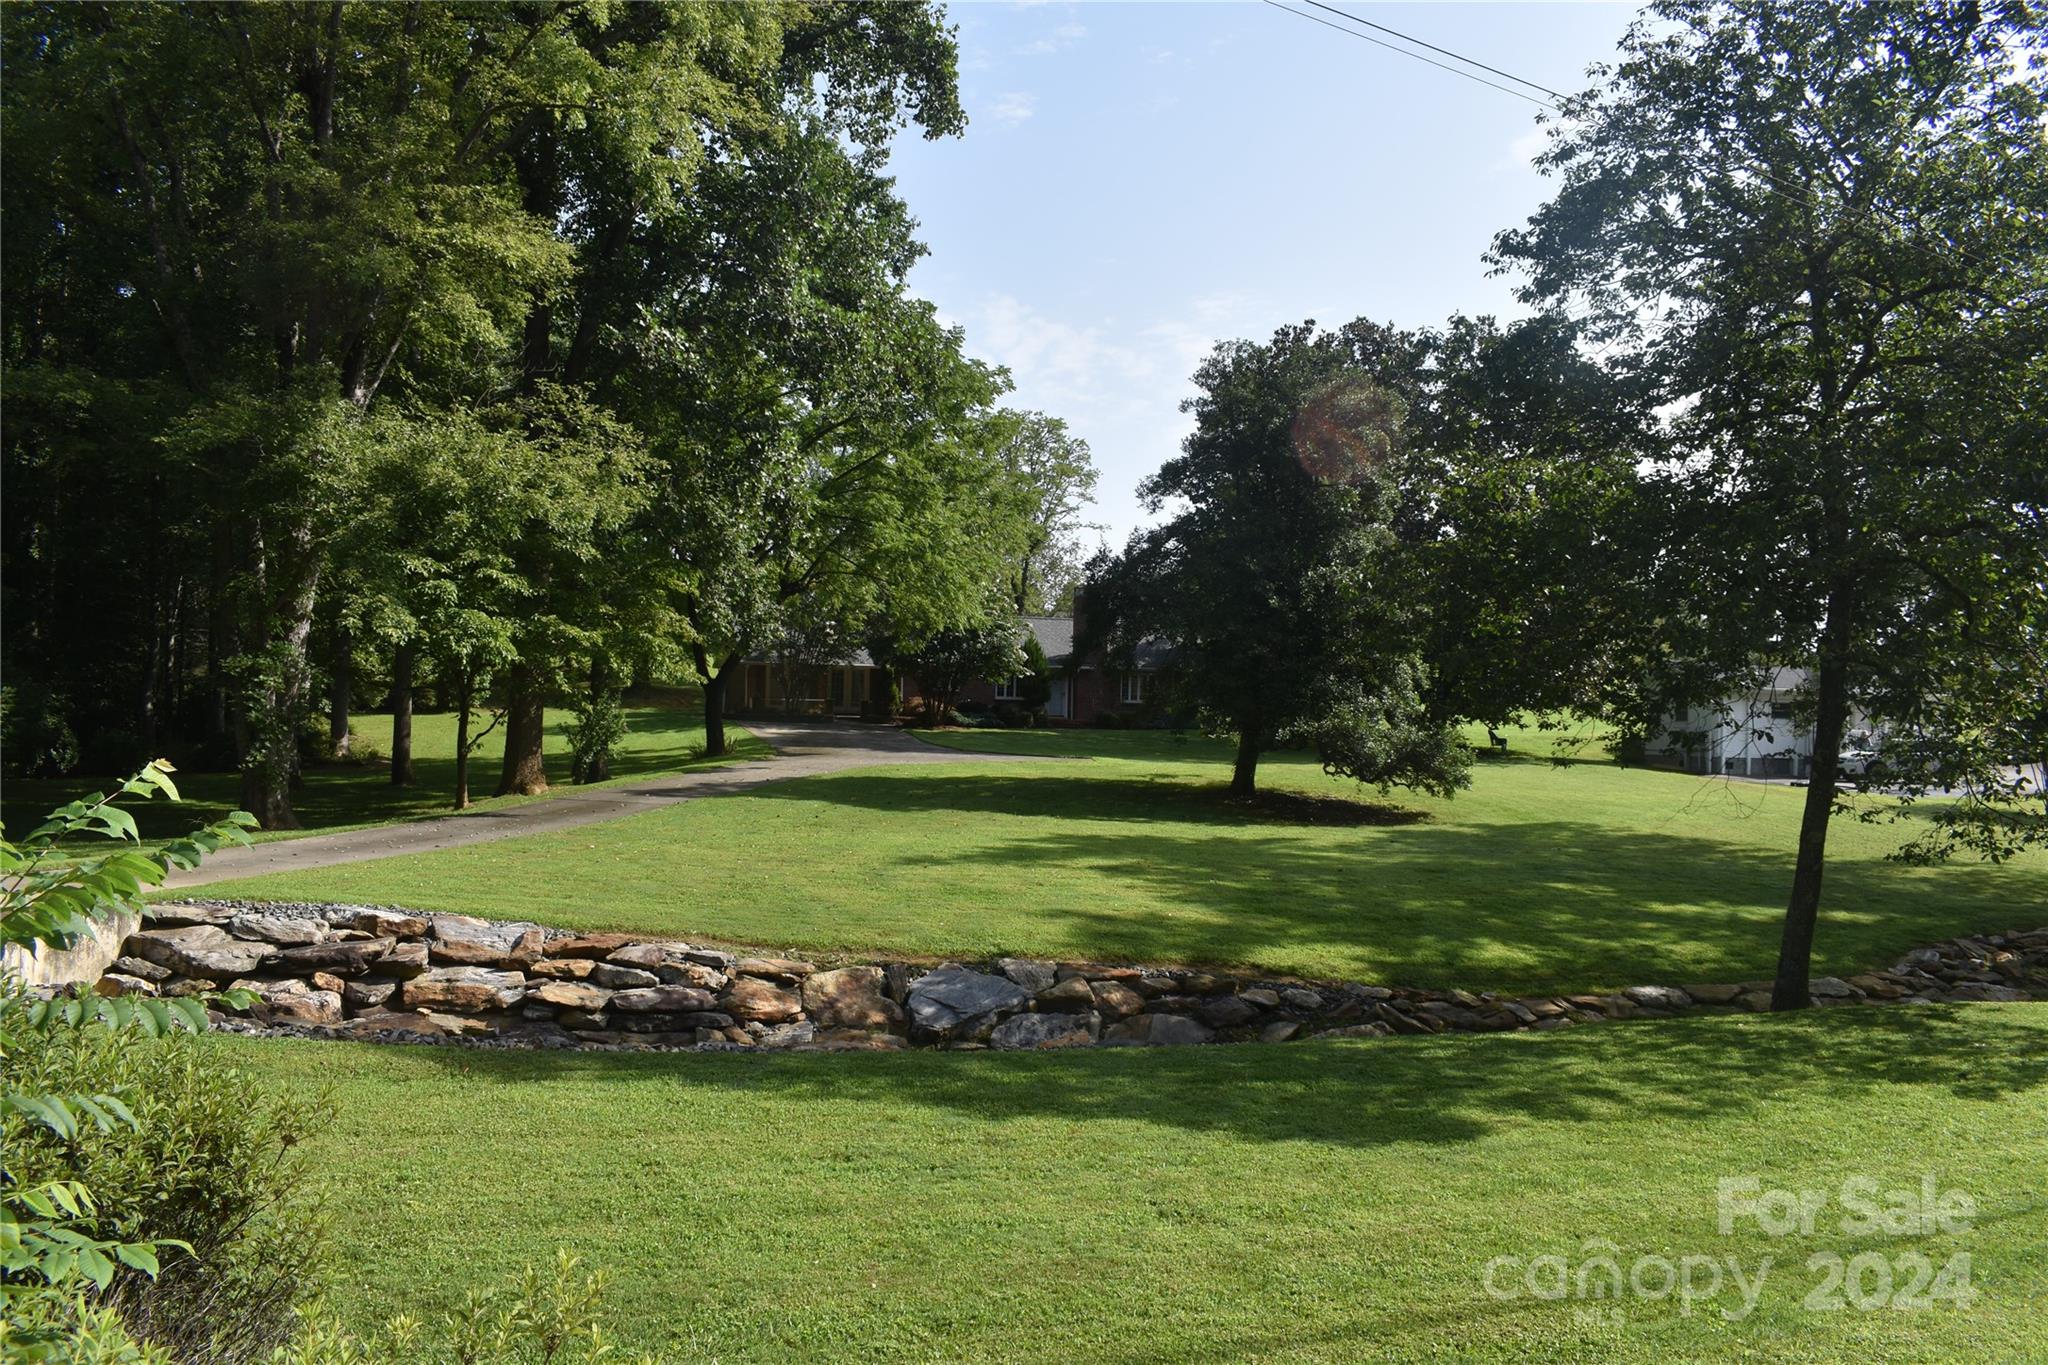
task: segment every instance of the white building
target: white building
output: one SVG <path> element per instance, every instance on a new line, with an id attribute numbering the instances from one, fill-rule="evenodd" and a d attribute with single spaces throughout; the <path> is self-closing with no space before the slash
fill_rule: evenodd
<path id="1" fill-rule="evenodd" d="M 1712 706 L 1681 708 L 1666 715 L 1647 745 L 1651 752 L 1693 773 L 1756 778 L 1804 778 L 1810 775 L 1814 739 L 1810 724 L 1797 719 L 1797 702 L 1809 679 L 1806 669 L 1779 668 L 1752 690 L 1733 692 Z M 1870 748 L 1867 720 L 1853 714 L 1842 744 L 1846 753 Z"/>

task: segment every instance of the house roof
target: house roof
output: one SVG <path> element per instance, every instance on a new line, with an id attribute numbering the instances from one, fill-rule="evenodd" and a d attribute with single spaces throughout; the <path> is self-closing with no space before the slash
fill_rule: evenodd
<path id="1" fill-rule="evenodd" d="M 1025 615 L 1020 618 L 1022 624 L 1032 633 L 1050 664 L 1064 665 L 1074 649 L 1075 622 L 1072 616 L 1047 616 Z"/>
<path id="2" fill-rule="evenodd" d="M 1048 616 L 1024 615 L 1020 619 L 1035 637 L 1051 665 L 1061 667 L 1071 666 L 1075 649 L 1075 619 L 1071 616 Z M 1133 662 L 1140 671 L 1152 671 L 1164 666 L 1172 651 L 1166 642 L 1155 639 L 1146 639 L 1135 645 Z"/>

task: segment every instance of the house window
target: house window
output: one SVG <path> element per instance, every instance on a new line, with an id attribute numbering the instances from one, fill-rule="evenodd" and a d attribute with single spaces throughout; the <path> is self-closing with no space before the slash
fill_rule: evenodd
<path id="1" fill-rule="evenodd" d="M 1010 701 L 1021 700 L 1020 681 L 1016 676 L 996 682 L 994 690 L 995 700 Z"/>
<path id="2" fill-rule="evenodd" d="M 1675 708 L 1673 719 L 1675 724 L 1681 726 L 1689 724 L 1692 718 L 1689 705 L 1680 705 Z"/>
<path id="3" fill-rule="evenodd" d="M 1793 718 L 1794 710 L 1792 703 L 1785 701 L 1774 701 L 1769 704 L 1768 714 L 1772 720 L 1789 720 Z"/>
<path id="4" fill-rule="evenodd" d="M 1123 674 L 1121 682 L 1121 701 L 1126 704 L 1138 704 L 1144 700 L 1145 686 L 1145 675 L 1137 672 Z"/>

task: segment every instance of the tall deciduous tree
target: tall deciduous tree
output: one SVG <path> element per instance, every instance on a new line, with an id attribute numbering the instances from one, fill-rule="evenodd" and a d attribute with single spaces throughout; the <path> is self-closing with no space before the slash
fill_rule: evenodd
<path id="1" fill-rule="evenodd" d="M 1149 508 L 1185 505 L 1159 527 L 1138 533 L 1087 589 L 1091 631 L 1108 630 L 1125 650 L 1154 637 L 1172 649 L 1171 690 L 1208 729 L 1238 742 L 1231 791 L 1250 797 L 1262 753 L 1285 744 L 1312 744 L 1331 771 L 1383 786 L 1400 784 L 1445 793 L 1463 784 L 1469 755 L 1448 723 L 1430 715 L 1412 564 L 1396 533 L 1404 406 L 1391 392 L 1367 379 L 1347 338 L 1303 325 L 1280 329 L 1266 345 L 1241 341 L 1220 345 L 1194 376 L 1201 393 L 1185 405 L 1197 421 L 1181 452 L 1140 488 Z"/>
<path id="2" fill-rule="evenodd" d="M 1919 792 L 1960 784 L 1970 795 L 1941 810 L 1943 831 L 1996 855 L 2047 832 L 2039 802 L 2008 766 L 2041 753 L 2043 522 L 2042 361 L 2048 342 L 2048 152 L 2043 140 L 2044 32 L 2038 10 L 2025 5 L 1835 5 L 1814 2 L 1667 0 L 1636 24 L 1604 86 L 1568 102 L 1561 133 L 1538 163 L 1563 181 L 1555 199 L 1494 247 L 1501 263 L 1526 270 L 1531 301 L 1577 303 L 1668 414 L 1669 453 L 1654 492 L 1670 505 L 1656 613 L 1674 666 L 1666 690 L 1678 700 L 1706 700 L 1730 679 L 1771 664 L 1805 668 L 1813 753 L 1774 991 L 1774 1008 L 1804 1007 L 1844 730 L 1858 711 L 1889 727 L 1908 763 L 1871 776 Z"/>
<path id="3" fill-rule="evenodd" d="M 1404 333 L 1360 320 L 1342 332 L 1367 375 L 1404 400 L 1405 452 L 1398 532 L 1413 547 L 1433 715 L 1494 725 L 1568 712 L 1605 713 L 1634 704 L 1644 691 L 1640 662 L 1647 647 L 1641 591 L 1655 528 L 1645 515 L 1637 469 L 1653 439 L 1636 385 L 1585 356 L 1574 325 L 1554 315 L 1502 326 L 1488 318 L 1453 317 L 1443 328 Z"/>
<path id="4" fill-rule="evenodd" d="M 176 458 L 204 463 L 221 498 L 210 511 L 214 673 L 236 702 L 245 805 L 270 828 L 295 824 L 288 790 L 294 727 L 309 698 L 307 643 L 329 535 L 354 500 L 363 419 L 390 386 L 440 355 L 501 349 L 535 291 L 560 278 L 568 261 L 551 222 L 526 213 L 507 182 L 503 138 L 513 122 L 576 101 L 578 74 L 561 54 L 589 39 L 570 7 L 557 7 L 536 34 L 511 7 L 467 13 L 450 6 L 289 5 L 220 8 L 50 6 L 6 25 L 8 175 L 36 212 L 8 223 L 39 271 L 34 281 L 9 280 L 11 298 L 34 298 L 36 316 L 15 355 L 57 374 L 88 374 L 100 401 L 146 400 L 152 409 L 140 439 L 164 438 Z M 49 439 L 78 412 L 34 414 L 43 431 L 10 432 L 9 449 Z"/>
<path id="5" fill-rule="evenodd" d="M 1087 442 L 1071 434 L 1063 420 L 1040 413 L 1002 410 L 992 420 L 1008 484 L 1021 504 L 1021 540 L 1009 570 L 1009 597 L 1017 613 L 1047 613 L 1071 606 L 1073 594 L 1085 570 L 1080 535 L 1087 527 L 1082 518 L 1097 479 Z"/>
<path id="6" fill-rule="evenodd" d="M 908 215 L 871 156 L 849 153 L 841 132 L 816 113 L 801 113 L 767 135 L 740 136 L 702 175 L 690 207 L 650 239 L 649 267 L 663 276 L 645 312 L 629 412 L 667 468 L 657 534 L 682 583 L 678 606 L 704 688 L 708 748 L 723 751 L 725 695 L 733 670 L 751 650 L 829 619 L 857 626 L 886 608 L 910 639 L 972 615 L 1011 549 L 1013 517 L 983 413 L 1000 388 L 999 376 L 961 356 L 961 337 L 904 292 L 904 277 L 919 252 Z"/>

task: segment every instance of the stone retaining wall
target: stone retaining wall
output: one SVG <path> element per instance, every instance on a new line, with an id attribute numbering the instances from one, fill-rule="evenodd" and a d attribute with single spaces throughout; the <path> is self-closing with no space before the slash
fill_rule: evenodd
<path id="1" fill-rule="evenodd" d="M 829 966 L 624 934 L 583 934 L 536 925 L 373 906 L 308 905 L 203 900 L 155 904 L 97 987 L 103 994 L 189 994 L 233 986 L 255 991 L 260 1001 L 230 1027 L 379 1040 L 486 1040 L 512 1046 L 613 1048 L 1038 1049 L 1099 1045 L 1152 1045 L 1555 1028 L 1613 1018 L 1769 1008 L 1768 982 L 1634 987 L 1613 994 L 1515 997 L 1346 983 L 1262 979 L 1196 970 L 1003 958 L 986 964 L 879 962 Z M 1889 970 L 1813 982 L 1816 1004 L 2048 998 L 2048 929 L 1953 940 L 1910 952 Z"/>

